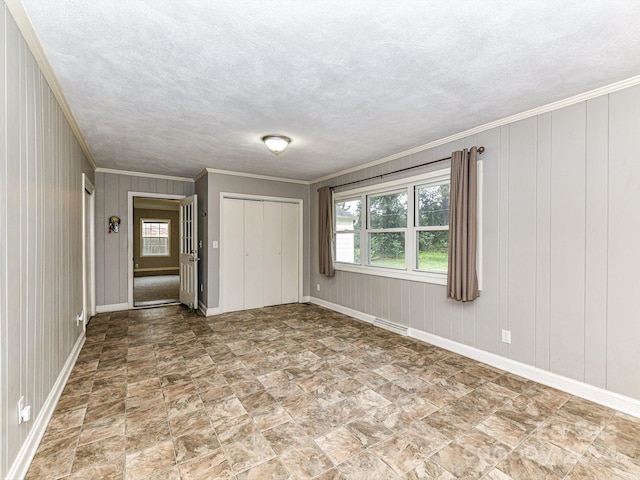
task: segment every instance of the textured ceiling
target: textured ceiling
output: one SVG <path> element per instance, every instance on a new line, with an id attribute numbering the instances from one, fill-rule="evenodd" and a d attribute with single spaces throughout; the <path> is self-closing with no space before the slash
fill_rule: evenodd
<path id="1" fill-rule="evenodd" d="M 339 0 L 256 1 L 166 0 L 22 0 L 24 6 L 98 166 L 108 168 L 192 177 L 205 167 L 308 180 L 428 143 L 473 127 L 640 74 L 640 3 L 636 0 L 409 1 Z M 259 138 L 270 133 L 282 133 L 294 139 L 288 150 L 277 158 L 268 152 Z"/>

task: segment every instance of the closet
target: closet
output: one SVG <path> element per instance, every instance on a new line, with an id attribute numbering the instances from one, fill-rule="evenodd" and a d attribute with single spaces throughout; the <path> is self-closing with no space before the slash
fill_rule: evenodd
<path id="1" fill-rule="evenodd" d="M 222 310 L 227 312 L 295 302 L 299 302 L 299 204 L 295 203 L 224 197 L 222 204 L 221 237 L 221 272 Z"/>

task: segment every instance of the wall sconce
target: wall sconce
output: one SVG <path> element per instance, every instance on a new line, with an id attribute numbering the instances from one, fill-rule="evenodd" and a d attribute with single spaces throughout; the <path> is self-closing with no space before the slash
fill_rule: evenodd
<path id="1" fill-rule="evenodd" d="M 119 228 L 120 218 L 117 216 L 111 216 L 109 219 L 109 228 L 108 233 L 118 233 Z"/>

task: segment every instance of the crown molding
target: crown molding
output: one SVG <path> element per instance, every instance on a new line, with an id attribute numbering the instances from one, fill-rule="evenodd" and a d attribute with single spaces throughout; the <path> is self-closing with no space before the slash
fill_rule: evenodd
<path id="1" fill-rule="evenodd" d="M 492 129 L 572 105 L 634 86 L 640 84 L 640 75 L 639 75 L 558 101 L 517 114 L 500 119 L 423 145 L 354 167 L 324 176 L 310 181 L 311 185 L 322 182 L 326 180 L 358 171 L 420 152 L 457 140 Z"/>
<path id="2" fill-rule="evenodd" d="M 208 174 L 206 173 L 208 173 L 206 168 L 205 167 L 202 171 L 193 178 L 194 182 L 196 182 L 202 178 Z"/>
<path id="3" fill-rule="evenodd" d="M 271 176 L 241 172 L 224 170 L 217 169 L 211 168 L 207 168 L 194 178 L 196 180 L 200 179 L 206 173 L 213 173 L 236 176 L 260 179 L 265 180 L 289 183 L 299 184 L 309 186 L 311 182 L 304 180 L 293 179 Z"/>
<path id="4" fill-rule="evenodd" d="M 43 47 L 39 40 L 31 22 L 20 0 L 5 0 L 5 4 L 18 27 L 37 63 L 49 87 L 54 95 L 80 146 L 94 170 L 98 168 L 96 163 L 79 126 L 64 95 L 58 80 L 48 60 Z"/>
<path id="5" fill-rule="evenodd" d="M 94 170 L 98 173 L 105 173 L 118 175 L 133 176 L 149 178 L 153 178 L 167 180 L 179 181 L 193 183 L 194 179 L 193 178 L 174 176 L 169 175 L 155 174 L 132 171 L 113 169 L 99 167 Z"/>

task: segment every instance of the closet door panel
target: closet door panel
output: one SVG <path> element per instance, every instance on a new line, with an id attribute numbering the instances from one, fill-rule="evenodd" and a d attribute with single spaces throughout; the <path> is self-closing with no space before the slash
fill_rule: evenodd
<path id="1" fill-rule="evenodd" d="M 223 212 L 221 236 L 221 244 L 224 254 L 222 262 L 222 307 L 224 312 L 242 310 L 244 305 L 244 205 L 245 201 L 233 199 L 223 199 Z"/>
<path id="2" fill-rule="evenodd" d="M 263 288 L 265 281 L 263 270 L 263 224 L 263 202 L 245 200 L 244 229 L 244 309 L 260 308 L 264 305 L 263 292 Z"/>
<path id="3" fill-rule="evenodd" d="M 264 305 L 277 305 L 282 303 L 282 257 L 281 253 L 282 247 L 282 204 L 274 202 L 264 202 L 263 247 L 264 301 Z"/>
<path id="4" fill-rule="evenodd" d="M 282 288 L 281 303 L 291 303 L 299 301 L 299 244 L 298 240 L 299 232 L 299 213 L 297 204 L 283 203 L 282 206 L 282 275 Z"/>

